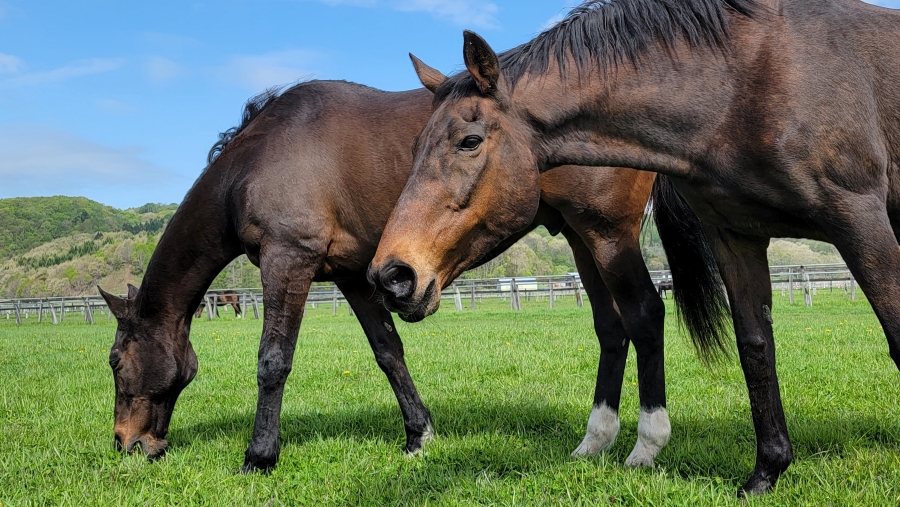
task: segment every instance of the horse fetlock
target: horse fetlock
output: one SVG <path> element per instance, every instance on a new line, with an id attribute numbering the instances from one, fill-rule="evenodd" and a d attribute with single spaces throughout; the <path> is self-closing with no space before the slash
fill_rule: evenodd
<path id="1" fill-rule="evenodd" d="M 620 425 L 618 416 L 616 410 L 611 408 L 605 403 L 601 403 L 600 405 L 593 408 L 590 416 L 588 422 L 586 435 L 580 444 L 571 454 L 573 457 L 584 456 L 592 456 L 608 449 L 614 444 L 617 437 Z"/>

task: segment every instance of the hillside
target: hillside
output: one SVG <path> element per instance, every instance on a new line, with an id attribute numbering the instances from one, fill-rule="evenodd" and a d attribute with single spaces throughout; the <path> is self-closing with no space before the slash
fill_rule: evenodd
<path id="1" fill-rule="evenodd" d="M 0 298 L 83 295 L 95 295 L 97 283 L 114 292 L 123 292 L 126 283 L 139 284 L 161 233 L 177 205 L 148 204 L 137 208 L 119 210 L 84 198 L 58 197 L 0 199 Z M 464 274 L 465 278 L 479 278 L 563 274 L 575 271 L 574 259 L 565 239 L 560 235 L 553 237 L 541 226 L 498 257 Z M 769 244 L 770 265 L 832 263 L 842 261 L 833 246 L 815 241 L 776 239 Z M 243 256 L 227 267 L 213 282 L 212 288 L 260 287 L 259 270 Z M 642 255 L 650 270 L 668 269 L 668 265 L 655 228 L 651 221 L 642 234 Z"/>
<path id="2" fill-rule="evenodd" d="M 82 197 L 48 197 L 0 199 L 0 297 L 26 297 L 56 295 L 79 295 L 95 291 L 91 285 L 106 279 L 123 287 L 126 282 L 138 282 L 155 245 L 155 239 L 163 229 L 176 208 L 175 204 L 147 204 L 138 208 L 119 210 Z"/>

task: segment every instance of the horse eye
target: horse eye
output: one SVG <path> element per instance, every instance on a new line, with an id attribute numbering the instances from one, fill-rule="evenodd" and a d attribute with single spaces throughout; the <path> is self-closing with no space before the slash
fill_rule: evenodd
<path id="1" fill-rule="evenodd" d="M 472 151 L 478 148 L 483 141 L 483 139 L 476 135 L 471 135 L 464 138 L 459 145 L 459 149 L 463 151 Z"/>

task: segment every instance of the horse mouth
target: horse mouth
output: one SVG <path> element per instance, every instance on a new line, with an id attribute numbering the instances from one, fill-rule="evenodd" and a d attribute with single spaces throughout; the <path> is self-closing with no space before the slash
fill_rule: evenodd
<path id="1" fill-rule="evenodd" d="M 147 457 L 148 461 L 155 461 L 165 456 L 167 448 L 167 441 L 164 439 L 157 439 L 149 435 L 131 439 L 126 445 L 121 436 L 116 434 L 114 444 L 117 451 L 132 454 L 139 451 Z"/>
<path id="2" fill-rule="evenodd" d="M 403 321 L 410 323 L 415 323 L 420 321 L 436 312 L 439 307 L 440 303 L 439 291 L 436 291 L 436 280 L 433 279 L 430 283 L 417 303 L 410 302 L 403 305 L 395 310 Z"/>

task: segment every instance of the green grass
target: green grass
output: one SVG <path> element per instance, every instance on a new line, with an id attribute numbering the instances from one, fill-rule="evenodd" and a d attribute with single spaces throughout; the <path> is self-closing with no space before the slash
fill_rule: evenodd
<path id="1" fill-rule="evenodd" d="M 450 300 L 438 314 L 415 326 L 397 322 L 406 345 L 408 366 L 434 418 L 437 436 L 423 455 L 410 459 L 401 452 L 404 436 L 399 409 L 355 319 L 342 310 L 333 317 L 330 306 L 310 310 L 304 322 L 282 412 L 282 453 L 278 467 L 269 475 L 237 475 L 250 434 L 256 398 L 255 362 L 260 320 L 195 320 L 191 337 L 200 360 L 200 374 L 181 396 L 171 425 L 169 455 L 162 461 L 150 464 L 140 455 L 122 456 L 112 449 L 112 379 L 107 362 L 115 327 L 98 314 L 98 325 L 88 326 L 72 316 L 61 326 L 0 320 L 0 505 L 35 505 L 739 505 L 733 494 L 752 469 L 755 450 L 746 389 L 736 358 L 711 370 L 702 367 L 670 314 L 667 323 L 666 359 L 672 440 L 657 458 L 657 469 L 627 469 L 622 465 L 636 438 L 638 403 L 633 354 L 626 374 L 621 411 L 622 430 L 611 452 L 589 460 L 568 457 L 582 438 L 591 404 L 599 348 L 592 331 L 588 308 L 575 308 L 570 298 L 549 311 L 546 301 L 523 301 L 526 310 L 512 313 L 502 302 L 482 303 L 475 312 L 455 312 Z M 749 505 L 900 505 L 900 388 L 881 328 L 867 303 L 821 292 L 811 309 L 776 295 L 774 313 L 782 394 L 796 458 L 771 495 L 750 500 Z"/>

